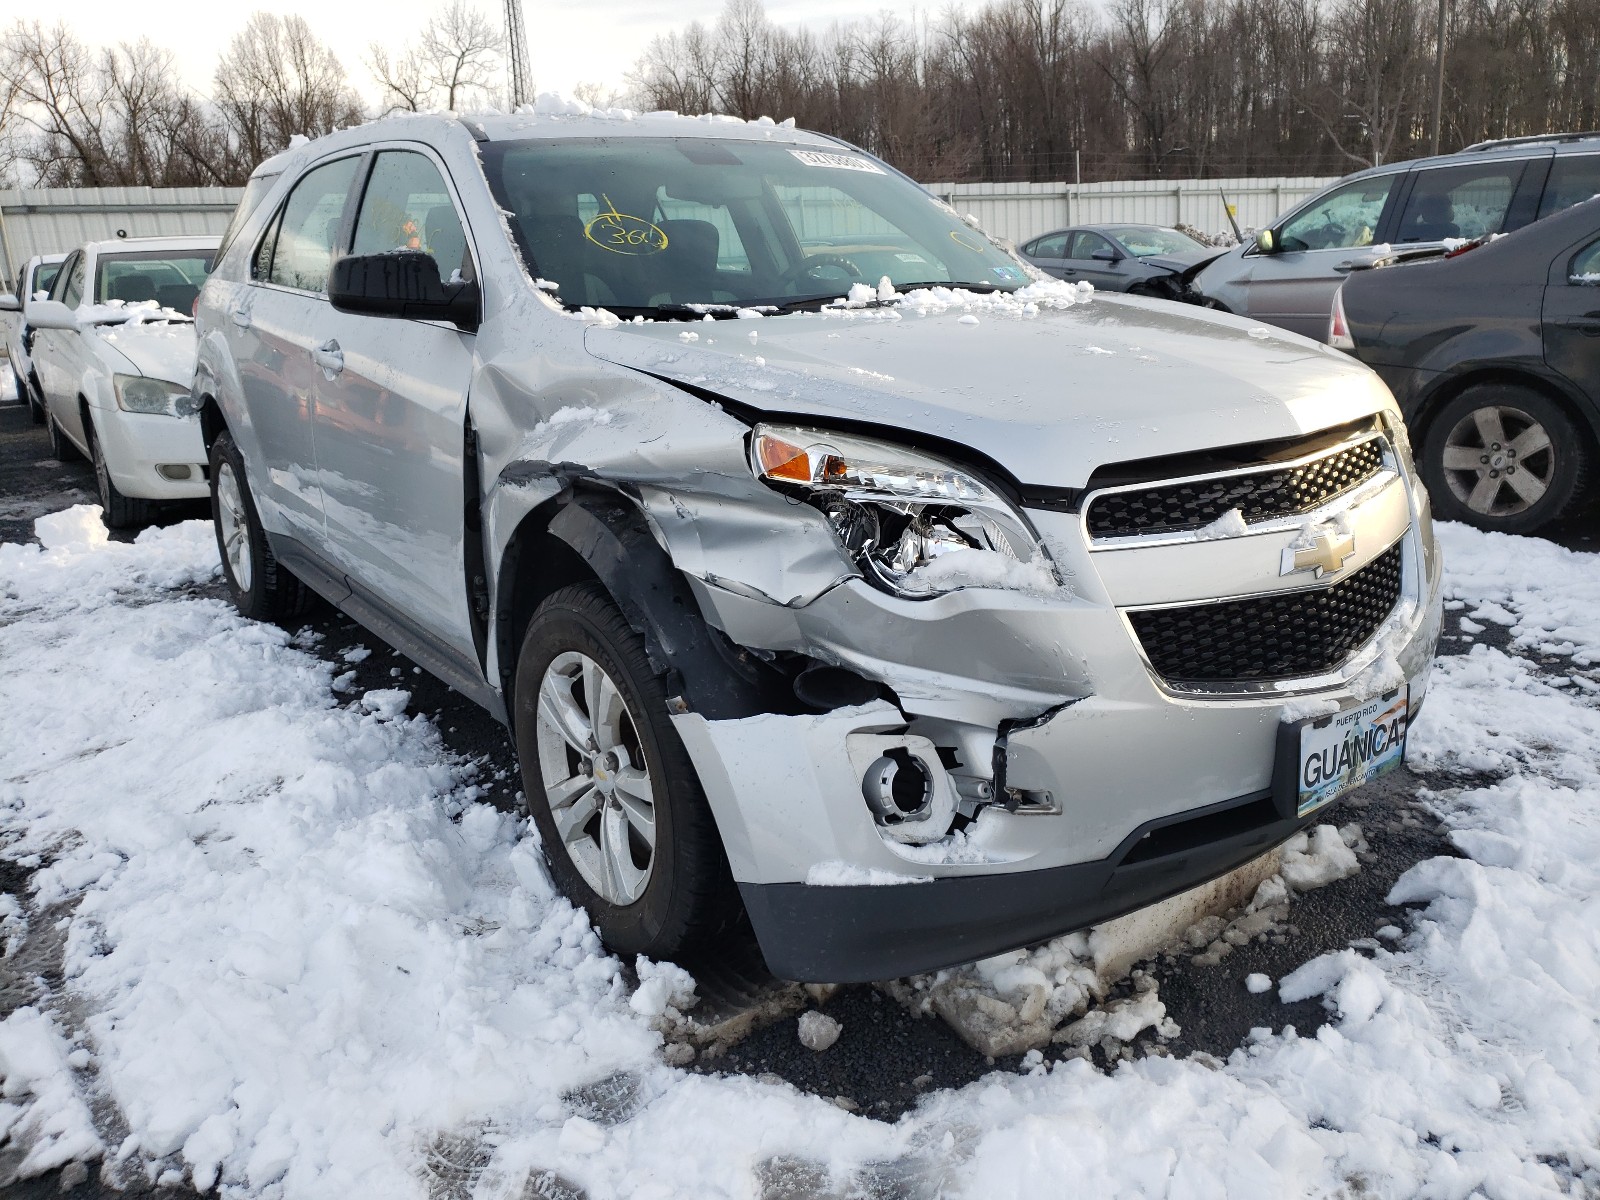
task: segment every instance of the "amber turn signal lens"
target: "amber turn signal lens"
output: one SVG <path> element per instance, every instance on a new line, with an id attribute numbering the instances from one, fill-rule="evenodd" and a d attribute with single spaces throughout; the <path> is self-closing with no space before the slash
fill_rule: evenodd
<path id="1" fill-rule="evenodd" d="M 812 482 L 812 476 L 809 455 L 804 448 L 770 435 L 760 435 L 757 440 L 756 451 L 763 475 L 770 478 L 803 483 Z"/>

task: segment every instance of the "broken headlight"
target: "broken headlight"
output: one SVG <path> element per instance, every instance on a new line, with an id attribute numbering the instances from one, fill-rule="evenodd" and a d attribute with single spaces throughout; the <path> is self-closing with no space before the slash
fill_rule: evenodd
<path id="1" fill-rule="evenodd" d="M 869 580 L 896 595 L 921 598 L 964 587 L 987 587 L 1042 592 L 1054 590 L 1059 584 L 1047 556 L 1019 511 L 981 479 L 949 462 L 898 445 L 830 431 L 787 426 L 758 425 L 751 442 L 752 470 L 763 481 L 799 496 L 828 517 L 845 550 Z"/>

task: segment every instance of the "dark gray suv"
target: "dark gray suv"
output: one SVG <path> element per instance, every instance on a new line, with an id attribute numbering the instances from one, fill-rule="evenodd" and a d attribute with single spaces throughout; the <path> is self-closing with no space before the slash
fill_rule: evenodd
<path id="1" fill-rule="evenodd" d="M 1325 341 L 1334 292 L 1352 268 L 1372 263 L 1389 246 L 1423 247 L 1510 231 L 1600 193 L 1600 132 L 1479 143 L 1457 153 L 1377 167 L 1347 176 L 1297 207 L 1247 243 L 1216 259 L 1195 278 L 1195 289 L 1230 311 Z"/>

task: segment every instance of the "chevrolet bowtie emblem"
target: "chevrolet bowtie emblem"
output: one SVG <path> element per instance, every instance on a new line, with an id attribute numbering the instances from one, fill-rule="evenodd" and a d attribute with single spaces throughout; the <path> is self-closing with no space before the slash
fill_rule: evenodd
<path id="1" fill-rule="evenodd" d="M 1327 574 L 1337 573 L 1356 550 L 1354 535 L 1342 534 L 1330 528 L 1325 528 L 1314 535 L 1309 546 L 1285 548 L 1280 574 L 1285 575 L 1306 570 L 1314 570 L 1314 578 L 1320 578 Z"/>

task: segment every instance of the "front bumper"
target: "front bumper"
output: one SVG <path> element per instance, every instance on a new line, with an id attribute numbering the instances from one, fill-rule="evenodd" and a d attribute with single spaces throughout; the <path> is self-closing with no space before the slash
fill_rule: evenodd
<path id="1" fill-rule="evenodd" d="M 208 497 L 207 460 L 198 416 L 173 417 L 168 415 L 126 412 L 118 408 L 96 408 L 93 413 L 95 428 L 113 482 L 125 496 L 153 500 L 178 500 Z M 187 478 L 170 479 L 159 468 L 188 468 Z"/>

